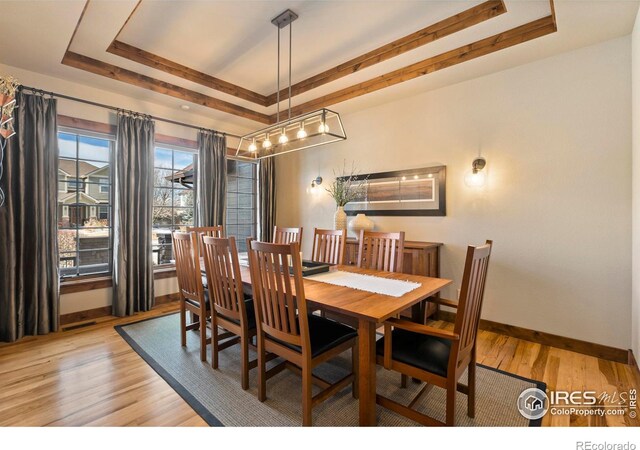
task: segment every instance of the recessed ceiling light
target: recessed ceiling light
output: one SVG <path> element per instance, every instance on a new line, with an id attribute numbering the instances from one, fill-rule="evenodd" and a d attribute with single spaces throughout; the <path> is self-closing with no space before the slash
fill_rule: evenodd
<path id="1" fill-rule="evenodd" d="M 190 108 L 190 106 L 185 104 L 184 104 L 180 106 L 181 109 L 186 111 L 187 110 L 191 109 Z"/>

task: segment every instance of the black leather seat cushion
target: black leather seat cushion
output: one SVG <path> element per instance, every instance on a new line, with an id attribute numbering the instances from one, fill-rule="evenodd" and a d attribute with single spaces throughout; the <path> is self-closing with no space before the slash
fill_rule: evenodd
<path id="1" fill-rule="evenodd" d="M 204 290 L 205 302 L 205 307 L 207 311 L 210 310 L 210 306 L 209 299 L 208 291 Z M 199 302 L 196 301 L 191 299 L 185 298 L 186 303 L 188 303 L 197 308 L 201 307 L 200 306 Z"/>
<path id="2" fill-rule="evenodd" d="M 309 329 L 312 357 L 316 357 L 329 350 L 357 336 L 357 332 L 352 328 L 341 324 L 332 320 L 313 315 L 308 315 Z M 279 343 L 300 353 L 302 352 L 301 347 L 294 345 L 269 337 L 269 339 Z"/>
<path id="3" fill-rule="evenodd" d="M 250 299 L 245 299 L 245 304 L 248 321 L 248 329 L 252 329 L 256 327 L 256 318 L 253 299 L 249 298 Z M 224 318 L 240 326 L 240 321 L 235 319 L 230 318 L 220 314 Z"/>
<path id="4" fill-rule="evenodd" d="M 443 377 L 447 376 L 448 361 L 451 348 L 451 341 L 445 339 L 412 332 L 396 328 L 392 332 L 392 359 L 408 364 Z M 384 337 L 377 341 L 376 348 L 377 354 L 383 356 L 384 354 Z"/>

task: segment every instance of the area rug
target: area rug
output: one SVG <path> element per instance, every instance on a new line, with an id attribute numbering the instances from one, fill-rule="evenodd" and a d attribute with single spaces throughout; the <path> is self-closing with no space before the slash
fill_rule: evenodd
<path id="1" fill-rule="evenodd" d="M 188 332 L 187 347 L 181 347 L 179 336 L 179 314 L 172 314 L 115 327 L 117 331 L 150 366 L 211 426 L 301 426 L 301 378 L 287 369 L 267 381 L 267 399 L 263 404 L 257 400 L 257 374 L 255 369 L 250 371 L 250 389 L 244 392 L 240 385 L 240 353 L 238 344 L 223 351 L 219 357 L 219 369 L 213 370 L 209 362 L 201 362 L 199 356 L 199 338 L 197 332 Z M 540 420 L 531 421 L 521 416 L 517 409 L 517 398 L 523 390 L 533 387 L 545 389 L 544 383 L 528 379 L 480 365 L 477 371 L 476 418 L 472 419 L 467 416 L 466 395 L 457 394 L 456 426 L 540 426 Z M 350 386 L 313 409 L 313 426 L 358 426 L 358 401 L 353 399 Z M 400 389 L 400 374 L 377 367 L 377 392 L 406 405 L 423 386 L 409 381 L 407 388 Z M 434 387 L 414 405 L 420 411 L 444 422 L 445 389 Z M 321 366 L 314 373 L 330 381 L 336 381 L 350 371 L 350 351 Z M 416 426 L 416 423 L 377 405 L 378 426 Z M 466 385 L 466 373 L 460 381 Z M 250 360 L 256 355 L 250 350 Z M 277 358 L 269 364 L 278 363 Z"/>

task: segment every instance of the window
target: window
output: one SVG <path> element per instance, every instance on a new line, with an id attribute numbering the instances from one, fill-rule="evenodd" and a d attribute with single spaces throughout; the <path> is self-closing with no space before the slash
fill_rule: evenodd
<path id="1" fill-rule="evenodd" d="M 152 237 L 154 264 L 166 264 L 173 263 L 171 236 L 171 231 L 183 229 L 194 224 L 197 153 L 191 150 L 174 148 L 156 147 L 154 157 L 153 233 Z"/>
<path id="2" fill-rule="evenodd" d="M 109 194 L 110 192 L 110 180 L 108 179 L 103 178 L 99 179 L 99 192 L 103 194 Z"/>
<path id="3" fill-rule="evenodd" d="M 84 182 L 76 178 L 70 178 L 68 179 L 67 180 L 67 190 L 70 192 L 79 191 L 83 191 L 84 189 Z"/>
<path id="4" fill-rule="evenodd" d="M 239 252 L 247 252 L 246 239 L 249 237 L 256 237 L 257 233 L 257 216 L 256 212 L 257 204 L 257 167 L 255 163 L 233 160 L 227 160 L 227 191 L 226 222 L 225 227 L 227 236 L 235 236 Z"/>
<path id="5" fill-rule="evenodd" d="M 114 142 L 107 136 L 65 130 L 58 133 L 59 154 L 59 186 L 66 184 L 66 189 L 59 188 L 57 218 L 61 276 L 68 277 L 89 274 L 111 273 L 112 238 L 111 205 L 110 189 L 111 183 L 111 165 Z M 102 191 L 103 186 L 107 188 L 106 193 Z"/>
<path id="6" fill-rule="evenodd" d="M 109 207 L 101 206 L 98 211 L 98 219 L 103 220 L 108 220 L 109 212 Z"/>

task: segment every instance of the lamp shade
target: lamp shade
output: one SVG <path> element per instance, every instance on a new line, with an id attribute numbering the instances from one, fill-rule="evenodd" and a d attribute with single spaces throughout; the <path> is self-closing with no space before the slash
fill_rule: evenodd
<path id="1" fill-rule="evenodd" d="M 342 122 L 338 113 L 324 108 L 297 117 L 282 121 L 265 128 L 241 137 L 236 153 L 236 157 L 241 159 L 256 160 L 305 149 L 339 141 L 347 139 Z M 272 143 L 266 147 L 261 144 L 267 139 Z M 282 138 L 283 133 L 287 138 Z"/>

